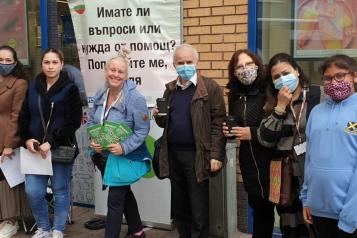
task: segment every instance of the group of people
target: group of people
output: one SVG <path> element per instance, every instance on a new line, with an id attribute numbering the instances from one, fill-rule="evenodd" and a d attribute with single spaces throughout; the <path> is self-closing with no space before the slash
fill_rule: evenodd
<path id="1" fill-rule="evenodd" d="M 249 205 L 253 208 L 253 238 L 271 238 L 273 232 L 275 207 L 280 217 L 280 226 L 283 237 L 357 238 L 357 212 L 355 206 L 357 199 L 357 121 L 357 98 L 354 87 L 357 80 L 357 64 L 354 59 L 345 55 L 336 55 L 326 59 L 321 66 L 322 87 L 313 85 L 293 58 L 289 54 L 281 53 L 272 56 L 266 68 L 257 55 L 246 49 L 235 51 L 228 65 L 228 115 L 235 117 L 236 125 L 230 128 L 226 122 L 227 113 L 222 89 L 215 81 L 200 75 L 197 69 L 199 58 L 197 50 L 189 44 L 183 44 L 175 48 L 173 61 L 178 77 L 167 84 L 163 97 L 168 103 L 166 116 L 161 116 L 157 107 L 152 112 L 158 126 L 164 128 L 158 157 L 160 177 L 169 177 L 171 183 L 172 217 L 178 229 L 180 238 L 207 238 L 209 231 L 209 177 L 220 171 L 225 162 L 225 147 L 227 139 L 236 140 L 239 144 L 237 154 Z M 56 49 L 48 49 L 41 55 L 42 72 L 33 80 L 29 81 L 14 49 L 8 46 L 0 46 L 0 128 L 0 152 L 2 161 L 12 157 L 15 149 L 22 145 L 45 159 L 51 149 L 76 144 L 75 132 L 79 128 L 82 114 L 82 104 L 78 88 L 63 70 L 64 60 L 62 52 Z M 123 123 L 130 129 L 130 135 L 123 140 L 104 146 L 91 137 L 89 153 L 93 161 L 100 162 L 104 187 L 109 187 L 105 238 L 119 238 L 123 214 L 128 225 L 127 238 L 141 238 L 145 236 L 136 200 L 130 185 L 138 180 L 151 159 L 144 141 L 150 130 L 149 113 L 144 96 L 140 94 L 133 82 L 128 79 L 128 59 L 124 52 L 108 60 L 104 70 L 105 85 L 96 93 L 87 126 L 102 125 L 108 122 Z M 53 162 L 53 176 L 26 174 L 24 183 L 10 189 L 0 169 L 0 237 L 10 237 L 17 232 L 18 226 L 16 219 L 29 213 L 30 207 L 38 228 L 33 238 L 63 237 L 70 201 L 69 189 L 73 163 L 66 164 Z M 273 177 L 272 170 L 277 167 L 281 171 L 286 158 L 290 161 L 289 195 L 290 201 L 288 205 L 279 203 L 273 195 L 276 181 L 282 180 L 283 176 Z M 54 218 L 51 226 L 45 194 L 50 178 L 54 199 Z"/>
<path id="2" fill-rule="evenodd" d="M 54 149 L 60 146 L 69 146 L 76 143 L 75 131 L 81 126 L 82 108 L 79 91 L 77 86 L 62 69 L 64 64 L 64 59 L 61 51 L 54 49 L 49 49 L 43 52 L 41 60 L 42 72 L 33 80 L 29 81 L 22 64 L 18 59 L 16 52 L 13 48 L 5 45 L 0 47 L 0 127 L 0 146 L 1 162 L 14 156 L 14 149 L 23 146 L 33 153 L 38 153 L 42 158 L 46 158 L 50 149 Z M 35 219 L 38 229 L 33 237 L 41 238 L 52 237 L 61 238 L 65 229 L 70 202 L 70 185 L 73 163 L 66 164 L 52 163 L 53 176 L 28 174 L 25 175 L 25 183 L 10 188 L 1 170 L 0 195 L 0 218 L 2 222 L 0 226 L 0 237 L 5 238 L 13 236 L 18 230 L 17 218 L 32 215 Z M 54 199 L 54 212 L 53 223 L 51 226 L 48 205 L 46 197 L 48 182 L 50 178 Z M 43 124 L 47 125 L 45 130 Z"/>
<path id="3" fill-rule="evenodd" d="M 229 114 L 235 116 L 239 126 L 235 127 L 230 131 L 224 122 L 223 131 L 226 136 L 232 136 L 240 142 L 238 156 L 245 189 L 248 195 L 248 203 L 253 209 L 253 238 L 265 238 L 272 237 L 274 222 L 274 207 L 280 216 L 280 227 L 283 237 L 307 237 L 330 238 L 357 237 L 357 215 L 355 206 L 357 199 L 356 185 L 357 143 L 356 123 L 357 109 L 355 87 L 357 80 L 357 64 L 355 60 L 345 55 L 335 55 L 328 58 L 321 64 L 322 87 L 312 85 L 300 67 L 290 55 L 280 52 L 270 59 L 266 69 L 259 58 L 248 50 L 237 50 L 229 63 L 229 82 L 227 86 L 230 91 L 228 97 Z M 281 181 L 281 186 L 288 186 L 289 194 L 283 193 L 284 187 L 278 189 L 278 200 L 274 198 L 275 182 L 286 178 L 282 173 L 274 177 L 273 169 L 277 165 L 283 174 L 287 171 L 282 169 L 286 159 L 290 160 L 290 175 L 287 185 Z M 289 196 L 289 203 L 282 204 L 283 196 Z"/>
<path id="4" fill-rule="evenodd" d="M 191 45 L 183 44 L 175 49 L 173 61 L 179 78 L 167 83 L 164 97 L 168 103 L 168 112 L 166 116 L 160 116 L 158 109 L 154 109 L 153 114 L 158 125 L 164 129 L 159 156 L 160 177 L 169 177 L 171 182 L 172 216 L 176 224 L 181 238 L 192 237 L 208 237 L 209 208 L 208 203 L 208 178 L 220 169 L 224 163 L 225 139 L 234 139 L 240 144 L 237 154 L 249 205 L 253 208 L 253 238 L 270 238 L 273 234 L 275 207 L 280 217 L 280 229 L 284 238 L 307 237 L 330 238 L 357 237 L 357 215 L 354 205 L 357 199 L 356 184 L 357 123 L 354 118 L 357 114 L 357 106 L 354 102 L 357 77 L 357 64 L 355 60 L 345 55 L 336 55 L 326 59 L 321 65 L 322 87 L 312 84 L 294 59 L 286 53 L 279 53 L 273 56 L 265 68 L 259 57 L 249 50 L 239 50 L 234 53 L 228 65 L 229 80 L 228 85 L 228 115 L 233 116 L 237 125 L 229 128 L 227 123 L 222 91 L 215 82 L 200 75 L 196 70 L 198 59 L 198 53 Z M 288 177 L 284 175 L 288 167 Z"/>

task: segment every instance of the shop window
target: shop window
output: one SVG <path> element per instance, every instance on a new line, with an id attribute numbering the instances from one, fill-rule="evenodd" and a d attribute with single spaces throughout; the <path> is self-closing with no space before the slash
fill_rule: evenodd
<path id="1" fill-rule="evenodd" d="M 321 84 L 318 69 L 323 59 L 334 54 L 344 53 L 353 57 L 357 57 L 357 16 L 355 14 L 357 7 L 357 1 L 350 0 L 342 1 L 320 0 L 297 0 L 293 1 L 273 0 L 258 1 L 257 38 L 257 50 L 266 64 L 275 53 L 284 52 L 293 55 L 294 57 L 313 83 Z"/>

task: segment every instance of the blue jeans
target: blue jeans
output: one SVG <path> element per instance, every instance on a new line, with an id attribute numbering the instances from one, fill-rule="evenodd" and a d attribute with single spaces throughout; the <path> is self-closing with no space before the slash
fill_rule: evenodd
<path id="1" fill-rule="evenodd" d="M 70 184 L 73 164 L 61 164 L 53 163 L 53 176 L 43 175 L 26 175 L 25 180 L 25 188 L 28 200 L 30 204 L 33 215 L 39 228 L 45 231 L 51 231 L 51 226 L 49 216 L 49 209 L 47 200 L 45 198 L 49 178 L 51 181 L 51 186 L 54 198 L 54 213 L 53 230 L 57 230 L 63 232 L 65 228 L 68 213 L 70 205 Z"/>

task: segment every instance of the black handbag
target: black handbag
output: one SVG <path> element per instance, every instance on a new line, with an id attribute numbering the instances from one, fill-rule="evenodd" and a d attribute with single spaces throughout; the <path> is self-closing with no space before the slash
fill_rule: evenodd
<path id="1" fill-rule="evenodd" d="M 51 161 L 54 163 L 70 164 L 73 163 L 76 157 L 76 153 L 77 147 L 75 144 L 69 143 L 72 145 L 70 146 L 60 146 L 54 149 L 51 149 Z M 41 98 L 42 97 L 38 96 L 38 103 L 41 120 L 42 125 L 44 130 L 44 135 L 42 143 L 44 143 L 47 133 L 48 127 L 52 116 L 54 104 L 52 101 L 51 106 L 50 113 L 48 122 L 47 122 L 45 126 L 45 123 L 43 115 L 41 102 Z"/>
<path id="2" fill-rule="evenodd" d="M 51 149 L 51 154 L 52 162 L 59 163 L 69 164 L 73 162 L 76 156 L 76 146 L 74 145 L 72 146 L 60 146 L 55 149 Z"/>
<path id="3" fill-rule="evenodd" d="M 93 163 L 99 170 L 101 172 L 101 176 L 103 177 L 105 172 L 105 169 L 107 161 L 107 157 L 101 156 L 103 155 L 99 153 L 95 153 L 90 156 Z"/>
<path id="4" fill-rule="evenodd" d="M 169 178 L 166 176 L 160 176 L 160 166 L 159 162 L 160 150 L 162 137 L 159 137 L 154 143 L 154 153 L 152 161 L 152 166 L 155 173 L 158 179 L 163 180 L 161 179 Z"/>

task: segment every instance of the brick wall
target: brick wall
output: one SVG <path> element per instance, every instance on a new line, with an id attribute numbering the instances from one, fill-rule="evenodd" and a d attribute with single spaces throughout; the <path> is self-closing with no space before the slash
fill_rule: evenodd
<path id="1" fill-rule="evenodd" d="M 236 50 L 247 48 L 248 36 L 247 32 L 248 18 L 248 0 L 183 0 L 184 16 L 184 42 L 191 44 L 199 51 L 200 59 L 198 67 L 202 75 L 213 78 L 224 88 L 228 81 L 228 64 L 231 57 Z M 238 164 L 237 167 L 237 182 L 241 183 L 242 179 Z"/>
<path id="2" fill-rule="evenodd" d="M 226 85 L 228 81 L 228 73 L 227 66 L 232 55 L 237 49 L 247 48 L 247 24 L 248 0 L 183 0 L 184 16 L 184 42 L 191 44 L 199 51 L 200 57 L 200 61 L 198 67 L 202 75 L 216 79 L 222 87 Z"/>
<path id="3" fill-rule="evenodd" d="M 184 42 L 191 44 L 198 50 L 200 58 L 198 68 L 202 75 L 213 78 L 224 88 L 228 81 L 228 64 L 231 57 L 236 50 L 247 48 L 248 36 L 247 32 L 248 16 L 248 0 L 183 0 L 184 15 L 183 24 Z M 239 230 L 247 232 L 247 195 L 244 190 L 239 166 L 237 163 L 237 190 L 238 194 L 237 203 L 238 212 L 237 217 Z"/>

